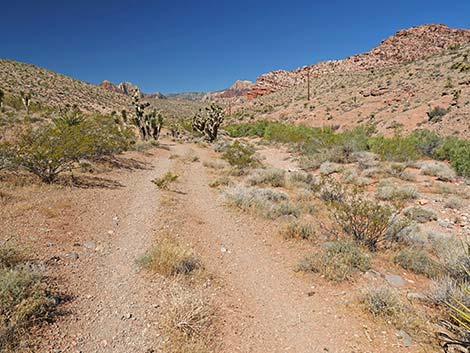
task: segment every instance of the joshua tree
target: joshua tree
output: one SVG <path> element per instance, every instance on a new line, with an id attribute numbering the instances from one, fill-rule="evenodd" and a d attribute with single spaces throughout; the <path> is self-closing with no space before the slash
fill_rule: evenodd
<path id="1" fill-rule="evenodd" d="M 192 127 L 194 131 L 198 132 L 203 135 L 205 139 L 209 142 L 213 142 L 217 138 L 218 130 L 220 126 L 224 119 L 224 113 L 221 107 L 214 103 L 212 103 L 210 107 L 206 107 L 204 110 L 200 109 L 198 113 L 194 117 L 192 123 Z"/>
<path id="2" fill-rule="evenodd" d="M 142 140 L 147 140 L 150 138 L 157 140 L 159 137 L 160 132 L 163 125 L 163 115 L 155 109 L 149 113 L 146 113 L 146 108 L 150 107 L 150 103 L 146 102 L 140 103 L 140 93 L 136 90 L 133 95 L 133 103 L 135 110 L 135 116 L 132 121 L 135 126 L 139 129 L 139 133 Z"/>
<path id="3" fill-rule="evenodd" d="M 31 97 L 32 96 L 31 92 L 26 93 L 24 92 L 20 92 L 21 97 L 22 101 L 23 104 L 26 110 L 26 113 L 28 116 L 30 111 Z"/>

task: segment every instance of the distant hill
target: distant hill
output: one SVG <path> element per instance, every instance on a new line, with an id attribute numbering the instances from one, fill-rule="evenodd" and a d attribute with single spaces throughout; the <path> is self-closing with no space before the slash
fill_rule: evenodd
<path id="1" fill-rule="evenodd" d="M 376 68 L 389 67 L 421 59 L 459 45 L 470 43 L 470 29 L 453 29 L 441 24 L 432 24 L 413 27 L 399 31 L 394 35 L 384 40 L 369 52 L 349 57 L 345 59 L 322 62 L 291 71 L 279 70 L 267 73 L 259 76 L 248 95 L 249 99 L 278 91 L 284 88 L 291 87 L 306 82 L 307 76 L 316 77 L 331 73 L 361 72 Z"/>
<path id="2" fill-rule="evenodd" d="M 130 98 L 122 94 L 71 78 L 67 76 L 42 68 L 33 65 L 5 59 L 0 59 L 0 87 L 6 94 L 19 95 L 21 91 L 31 92 L 34 100 L 56 109 L 60 106 L 77 104 L 82 111 L 91 113 L 95 112 L 108 113 L 112 111 L 119 111 L 123 109 L 129 109 L 131 103 Z"/>

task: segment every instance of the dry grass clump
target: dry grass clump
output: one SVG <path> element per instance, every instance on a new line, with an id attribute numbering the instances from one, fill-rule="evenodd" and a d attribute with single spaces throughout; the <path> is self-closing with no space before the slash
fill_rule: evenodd
<path id="1" fill-rule="evenodd" d="M 204 161 L 203 164 L 205 167 L 217 170 L 221 170 L 227 167 L 229 165 L 224 161 L 219 159 L 216 159 L 212 160 Z"/>
<path id="2" fill-rule="evenodd" d="M 400 186 L 388 185 L 382 185 L 377 188 L 376 195 L 377 199 L 382 200 L 403 200 L 401 201 L 417 199 L 419 196 L 419 192 L 417 188 L 413 185 L 404 185 Z"/>
<path id="3" fill-rule="evenodd" d="M 332 175 L 330 174 L 341 172 L 343 168 L 340 164 L 334 163 L 327 161 L 320 165 L 320 167 L 319 171 L 321 175 Z"/>
<path id="4" fill-rule="evenodd" d="M 422 274 L 430 278 L 435 278 L 442 273 L 442 268 L 436 261 L 432 260 L 426 252 L 422 250 L 412 248 L 408 248 L 401 251 L 394 257 L 394 262 L 398 264 L 404 268 L 418 274 Z"/>
<path id="5" fill-rule="evenodd" d="M 33 271 L 27 264 L 28 260 L 25 254 L 14 245 L 9 243 L 5 243 L 0 248 L 0 351 L 10 352 L 15 350 L 22 340 L 25 339 L 30 328 L 38 324 L 52 320 L 56 311 L 56 301 L 50 294 L 46 284 L 42 275 Z"/>
<path id="6" fill-rule="evenodd" d="M 311 223 L 307 223 L 299 221 L 295 221 L 289 223 L 285 225 L 283 229 L 281 229 L 280 233 L 284 238 L 289 239 L 298 239 L 313 240 L 316 234 L 315 228 Z"/>
<path id="7" fill-rule="evenodd" d="M 180 275 L 189 275 L 195 272 L 196 270 L 201 269 L 202 265 L 200 261 L 192 251 L 178 244 L 173 238 L 166 237 L 158 241 L 158 243 L 142 257 L 138 260 L 142 267 L 165 276 L 170 277 Z"/>
<path id="8" fill-rule="evenodd" d="M 436 212 L 431 209 L 413 206 L 414 207 L 409 207 L 404 210 L 404 214 L 412 220 L 416 221 L 420 223 L 425 223 L 431 221 L 437 220 L 437 216 Z"/>
<path id="9" fill-rule="evenodd" d="M 261 215 L 267 218 L 272 219 L 285 215 L 292 215 L 297 217 L 300 213 L 299 208 L 291 203 L 287 194 L 276 190 L 263 188 L 253 187 L 235 186 L 227 188 L 224 192 L 224 196 L 226 203 L 230 206 L 238 208 L 244 211 L 251 212 Z"/>
<path id="10" fill-rule="evenodd" d="M 445 207 L 447 208 L 456 209 L 460 209 L 464 204 L 463 200 L 459 197 L 455 196 L 450 196 L 445 202 Z"/>
<path id="11" fill-rule="evenodd" d="M 442 181 L 451 181 L 455 180 L 456 176 L 456 172 L 450 167 L 446 164 L 441 162 L 429 162 L 423 164 L 421 168 L 421 173 L 424 175 L 433 176 Z"/>
<path id="12" fill-rule="evenodd" d="M 172 183 L 176 181 L 179 177 L 178 175 L 171 172 L 167 172 L 160 178 L 156 178 L 151 181 L 153 183 L 160 189 L 167 190 Z"/>
<path id="13" fill-rule="evenodd" d="M 314 183 L 314 179 L 312 175 L 312 174 L 306 172 L 300 171 L 295 171 L 288 173 L 287 181 L 290 186 L 299 187 L 307 189 Z"/>
<path id="14" fill-rule="evenodd" d="M 232 183 L 231 179 L 227 176 L 220 176 L 209 183 L 209 186 L 213 188 L 217 188 L 221 186 L 227 186 L 232 184 Z"/>
<path id="15" fill-rule="evenodd" d="M 216 334 L 216 327 L 215 323 L 216 311 L 214 305 L 203 291 L 181 287 L 174 283 L 170 290 L 170 292 L 161 321 L 164 332 L 167 337 L 162 350 L 167 353 L 215 353 L 218 348 L 215 338 Z"/>
<path id="16" fill-rule="evenodd" d="M 300 261 L 296 269 L 299 271 L 319 273 L 326 278 L 333 281 L 342 281 L 348 279 L 350 279 L 353 273 L 358 270 L 364 272 L 370 269 L 370 256 L 366 253 L 356 244 L 350 241 L 336 241 L 326 245 L 322 252 L 314 254 Z"/>
<path id="17" fill-rule="evenodd" d="M 252 186 L 259 185 L 265 185 L 275 187 L 281 187 L 285 186 L 286 182 L 285 171 L 281 169 L 273 168 L 266 169 L 258 169 L 254 170 L 252 174 L 247 178 L 247 183 Z"/>
<path id="18" fill-rule="evenodd" d="M 381 319 L 393 325 L 395 328 L 404 330 L 411 335 L 416 335 L 420 337 L 430 337 L 432 328 L 429 327 L 429 322 L 421 313 L 417 312 L 410 307 L 405 305 L 400 298 L 397 290 L 387 287 L 369 287 L 362 290 L 359 297 L 359 300 L 365 311 L 372 315 L 375 319 Z"/>

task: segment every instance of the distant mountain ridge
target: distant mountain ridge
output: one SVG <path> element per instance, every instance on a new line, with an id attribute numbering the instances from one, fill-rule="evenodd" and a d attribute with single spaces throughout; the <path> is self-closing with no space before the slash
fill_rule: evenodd
<path id="1" fill-rule="evenodd" d="M 427 24 L 398 31 L 395 35 L 385 39 L 377 46 L 368 52 L 352 56 L 342 60 L 333 60 L 302 67 L 291 71 L 279 70 L 266 73 L 258 77 L 247 97 L 251 99 L 271 93 L 306 82 L 307 74 L 316 77 L 329 73 L 352 72 L 360 72 L 375 68 L 387 67 L 422 59 L 449 48 L 470 43 L 470 29 L 454 29 L 442 24 Z"/>
<path id="2" fill-rule="evenodd" d="M 98 86 L 120 94 L 131 96 L 136 90 L 141 98 L 147 98 L 164 99 L 168 98 L 166 96 L 159 92 L 152 93 L 148 94 L 143 93 L 141 89 L 136 85 L 130 82 L 122 82 L 116 85 L 111 82 L 107 80 L 105 80 Z"/>

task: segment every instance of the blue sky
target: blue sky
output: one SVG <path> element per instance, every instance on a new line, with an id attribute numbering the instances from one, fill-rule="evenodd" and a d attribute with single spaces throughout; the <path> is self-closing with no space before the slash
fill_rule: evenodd
<path id="1" fill-rule="evenodd" d="M 341 0 L 315 1 L 311 0 L 269 1 L 264 0 L 212 1 L 208 0 L 188 1 L 179 0 L 157 1 L 90 0 L 72 1 L 24 0 L 20 1 L 3 1 L 0 5 L 0 57 L 31 63 L 95 84 L 107 79 L 113 82 L 130 81 L 138 85 L 146 92 L 210 91 L 225 88 L 238 79 L 254 80 L 259 74 L 276 69 L 290 69 L 324 60 L 341 58 L 366 51 L 399 29 L 426 23 L 445 23 L 451 27 L 470 28 L 470 0 L 455 0 L 450 3 L 436 0 L 352 1 Z"/>

